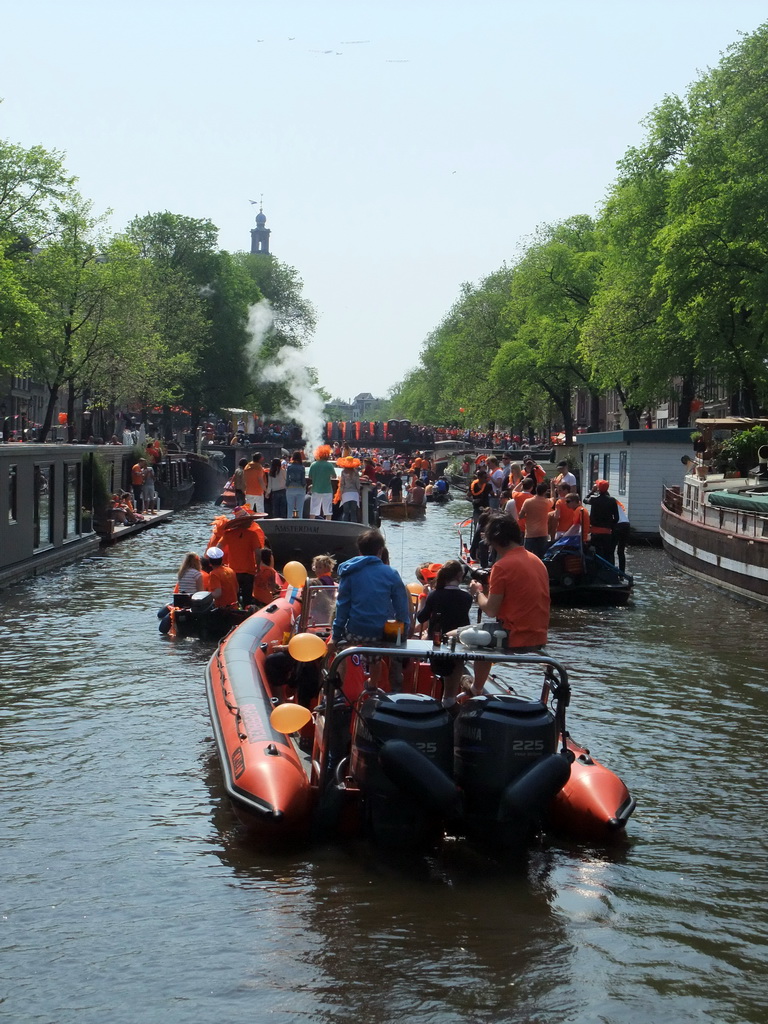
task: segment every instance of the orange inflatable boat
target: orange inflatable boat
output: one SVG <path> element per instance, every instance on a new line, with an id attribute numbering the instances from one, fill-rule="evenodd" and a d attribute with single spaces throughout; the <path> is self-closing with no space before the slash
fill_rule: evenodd
<path id="1" fill-rule="evenodd" d="M 463 835 L 503 848 L 518 846 L 543 830 L 557 829 L 575 837 L 605 840 L 621 835 L 636 804 L 622 781 L 569 737 L 564 719 L 571 692 L 564 667 L 544 655 L 513 655 L 486 646 L 440 645 L 413 639 L 343 649 L 327 667 L 324 646 L 330 631 L 335 595 L 333 588 L 308 584 L 302 589 L 287 588 L 286 595 L 247 619 L 221 642 L 207 669 L 206 686 L 215 739 L 227 791 L 240 818 L 266 840 L 353 834 L 400 848 L 433 846 L 444 834 Z M 464 663 L 489 660 L 496 666 L 483 695 L 466 698 L 450 710 L 441 705 L 443 680 L 458 660 Z M 540 696 L 533 700 L 520 696 L 506 679 L 505 669 L 516 678 L 544 673 Z M 367 667 L 379 662 L 377 686 L 372 689 Z"/>

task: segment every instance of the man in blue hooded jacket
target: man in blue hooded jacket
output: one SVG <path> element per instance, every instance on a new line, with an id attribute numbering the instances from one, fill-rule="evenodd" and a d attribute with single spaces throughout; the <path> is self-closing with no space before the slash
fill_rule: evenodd
<path id="1" fill-rule="evenodd" d="M 380 531 L 373 529 L 363 532 L 358 539 L 359 556 L 346 561 L 339 568 L 339 581 L 337 601 L 329 653 L 340 643 L 360 643 L 383 640 L 385 621 L 392 619 L 408 624 L 410 620 L 410 606 L 407 592 L 399 574 L 381 560 L 386 541 Z"/>

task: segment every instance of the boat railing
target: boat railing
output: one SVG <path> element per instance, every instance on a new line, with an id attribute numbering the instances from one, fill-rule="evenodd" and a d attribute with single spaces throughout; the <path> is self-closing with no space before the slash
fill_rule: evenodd
<path id="1" fill-rule="evenodd" d="M 664 486 L 662 489 L 662 503 L 668 510 L 674 514 L 681 515 L 683 508 L 683 499 L 680 487 L 672 487 Z"/>
<path id="2" fill-rule="evenodd" d="M 545 654 L 514 654 L 497 647 L 471 647 L 451 642 L 438 645 L 419 639 L 408 639 L 399 643 L 395 642 L 348 646 L 336 653 L 325 675 L 323 694 L 325 708 L 335 707 L 337 692 L 341 692 L 342 682 L 338 669 L 346 659 L 353 658 L 386 656 L 399 659 L 412 659 L 433 664 L 433 659 L 440 658 L 442 672 L 450 659 L 477 662 L 490 662 L 494 665 L 518 668 L 534 666 L 544 666 L 544 678 L 539 699 L 546 706 L 551 696 L 555 704 L 555 717 L 558 732 L 562 737 L 564 750 L 566 738 L 565 713 L 570 700 L 570 686 L 566 669 L 561 663 Z M 319 767 L 319 776 L 321 788 L 327 778 L 329 750 L 326 746 Z M 364 694 L 372 695 L 377 690 L 363 690 Z M 500 693 L 487 693 L 491 697 L 499 697 Z"/>

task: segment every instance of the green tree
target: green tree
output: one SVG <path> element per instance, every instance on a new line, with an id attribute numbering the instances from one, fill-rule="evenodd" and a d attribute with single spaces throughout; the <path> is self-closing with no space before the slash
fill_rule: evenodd
<path id="1" fill-rule="evenodd" d="M 598 285 L 582 330 L 581 351 L 591 366 L 593 379 L 603 389 L 616 389 L 631 427 L 639 427 L 642 411 L 665 398 L 678 397 L 680 424 L 687 424 L 696 381 L 696 353 L 683 337 L 674 316 L 660 317 L 667 295 L 657 279 L 661 256 L 660 237 L 669 222 L 669 196 L 674 174 L 690 131 L 685 106 L 677 97 L 667 97 L 646 121 L 647 137 L 644 147 L 630 149 L 619 165 L 619 176 L 612 187 L 598 223 L 597 238 L 602 257 Z M 675 381 L 681 381 L 676 393 Z"/>
<path id="2" fill-rule="evenodd" d="M 542 227 L 515 268 L 509 300 L 504 315 L 509 340 L 502 345 L 491 366 L 491 383 L 510 395 L 515 389 L 528 396 L 527 406 L 539 395 L 547 397 L 556 409 L 566 435 L 566 443 L 572 443 L 573 428 L 572 399 L 575 387 L 585 387 L 595 399 L 599 397 L 599 387 L 581 350 L 582 329 L 590 307 L 602 261 L 597 242 L 594 222 L 590 217 L 579 214 L 559 224 Z"/>
<path id="3" fill-rule="evenodd" d="M 661 316 L 678 328 L 685 344 L 694 350 L 697 366 L 712 371 L 729 386 L 734 397 L 732 411 L 753 416 L 768 402 L 766 331 L 768 324 L 768 177 L 765 172 L 765 155 L 768 150 L 768 24 L 729 48 L 718 66 L 701 77 L 689 90 L 687 100 L 691 131 L 670 186 L 669 222 L 660 235 L 661 261 L 655 280 L 666 297 Z"/>

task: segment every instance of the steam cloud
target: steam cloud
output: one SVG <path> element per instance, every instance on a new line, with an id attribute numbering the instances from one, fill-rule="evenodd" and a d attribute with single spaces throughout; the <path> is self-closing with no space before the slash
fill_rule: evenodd
<path id="1" fill-rule="evenodd" d="M 258 368 L 258 378 L 260 382 L 284 385 L 290 393 L 290 398 L 277 413 L 278 417 L 284 420 L 293 420 L 301 426 L 308 453 L 312 452 L 317 445 L 322 443 L 324 423 L 324 403 L 312 384 L 312 378 L 302 350 L 285 345 L 275 356 L 270 356 L 269 361 Z M 249 307 L 248 330 L 251 337 L 249 352 L 254 363 L 258 361 L 265 342 L 274 323 L 274 315 L 268 300 L 264 300 Z"/>

